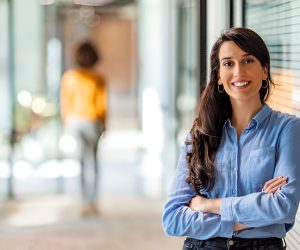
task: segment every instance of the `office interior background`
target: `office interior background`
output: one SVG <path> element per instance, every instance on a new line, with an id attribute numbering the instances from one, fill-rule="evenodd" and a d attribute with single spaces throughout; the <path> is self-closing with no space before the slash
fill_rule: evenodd
<path id="1" fill-rule="evenodd" d="M 160 224 L 160 212 L 176 167 L 181 145 L 192 124 L 201 91 L 207 77 L 209 52 L 213 43 L 223 29 L 241 26 L 252 28 L 264 38 L 271 55 L 271 72 L 274 81 L 278 84 L 267 103 L 274 109 L 300 116 L 300 0 L 99 0 L 0 0 L 0 112 L 1 116 L 0 131 L 0 231 L 17 235 L 25 228 L 37 232 L 40 227 L 58 224 L 69 211 L 49 220 L 49 214 L 36 214 L 36 218 L 28 213 L 19 214 L 15 206 L 38 203 L 46 197 L 51 197 L 45 201 L 48 207 L 59 203 L 57 210 L 66 204 L 78 206 L 80 169 L 76 153 L 76 142 L 64 133 L 60 116 L 60 81 L 63 72 L 72 67 L 72 52 L 76 44 L 86 38 L 92 39 L 101 51 L 103 59 L 99 69 L 106 76 L 109 92 L 109 112 L 107 130 L 101 139 L 99 152 L 101 179 L 100 191 L 104 206 L 103 216 L 114 217 L 109 212 L 120 207 L 117 201 L 121 200 L 127 204 L 127 217 L 132 218 L 137 213 L 147 213 L 155 218 L 152 227 L 160 232 L 151 239 L 151 229 L 147 234 L 152 241 L 163 242 L 157 246 L 149 244 L 154 249 L 181 249 L 182 239 L 171 239 L 163 235 Z M 288 233 L 287 242 L 290 249 L 298 249 L 300 245 L 300 216 L 298 214 L 294 228 Z M 76 211 L 72 210 L 69 222 L 76 219 Z M 124 225 L 123 231 L 112 227 L 112 233 L 127 231 Z M 153 210 L 145 210 L 143 204 L 151 204 Z M 140 231 L 148 226 L 141 225 Z M 114 249 L 127 249 L 120 246 Z M 128 203 L 135 204 L 133 209 Z M 46 209 L 41 204 L 39 209 Z"/>

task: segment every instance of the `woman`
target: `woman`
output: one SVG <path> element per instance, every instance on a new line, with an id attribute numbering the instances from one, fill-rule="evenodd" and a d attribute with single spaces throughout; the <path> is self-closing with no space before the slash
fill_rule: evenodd
<path id="1" fill-rule="evenodd" d="M 298 151 L 298 144 L 300 137 L 300 119 L 293 116 L 274 111 L 266 104 L 272 82 L 270 72 L 270 59 L 268 50 L 261 37 L 250 29 L 242 28 L 233 28 L 224 32 L 213 46 L 210 57 L 210 79 L 201 97 L 199 112 L 188 137 L 184 144 L 173 184 L 163 212 L 163 226 L 166 234 L 176 236 L 187 236 L 183 249 L 285 249 L 282 239 L 293 226 L 300 198 L 300 155 Z"/>
<path id="2" fill-rule="evenodd" d="M 96 67 L 99 60 L 99 56 L 94 46 L 89 42 L 84 42 L 77 47 L 75 54 L 75 62 L 77 67 L 64 73 L 61 85 L 61 109 L 62 119 L 67 131 L 74 135 L 79 146 L 81 169 L 81 187 L 83 203 L 81 212 L 82 216 L 94 215 L 98 214 L 97 199 L 98 182 L 97 151 L 98 141 L 105 128 L 106 116 L 106 89 L 104 77 L 97 72 Z"/>

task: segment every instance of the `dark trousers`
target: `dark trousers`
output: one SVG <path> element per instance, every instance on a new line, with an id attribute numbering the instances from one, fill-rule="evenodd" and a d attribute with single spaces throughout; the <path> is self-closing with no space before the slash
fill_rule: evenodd
<path id="1" fill-rule="evenodd" d="M 190 238 L 187 238 L 184 242 L 183 250 L 232 250 L 282 250 L 286 249 L 286 244 L 283 244 L 282 239 L 276 238 L 249 239 L 237 238 L 228 239 L 226 238 L 216 237 L 218 238 L 214 238 L 206 240 L 198 240 Z"/>

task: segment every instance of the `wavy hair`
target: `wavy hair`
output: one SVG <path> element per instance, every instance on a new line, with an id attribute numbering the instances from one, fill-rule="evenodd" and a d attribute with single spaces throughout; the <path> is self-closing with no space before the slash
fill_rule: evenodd
<path id="1" fill-rule="evenodd" d="M 190 132 L 191 140 L 186 142 L 187 145 L 192 144 L 192 151 L 187 154 L 187 160 L 189 171 L 187 182 L 191 184 L 197 193 L 200 194 L 200 190 L 210 191 L 214 188 L 216 177 L 216 172 L 214 163 L 216 154 L 222 138 L 222 131 L 225 121 L 232 116 L 232 109 L 229 97 L 226 93 L 218 93 L 218 78 L 220 66 L 219 57 L 219 51 L 222 44 L 227 41 L 232 41 L 240 48 L 244 51 L 257 58 L 263 67 L 267 65 L 268 75 L 267 80 L 263 80 L 262 84 L 269 87 L 260 89 L 260 99 L 263 105 L 268 98 L 270 91 L 270 85 L 274 85 L 271 79 L 270 70 L 270 56 L 267 47 L 261 37 L 253 31 L 247 28 L 232 28 L 224 31 L 215 43 L 212 48 L 210 56 L 210 75 L 209 80 L 200 98 L 200 102 L 198 114 L 194 121 Z"/>

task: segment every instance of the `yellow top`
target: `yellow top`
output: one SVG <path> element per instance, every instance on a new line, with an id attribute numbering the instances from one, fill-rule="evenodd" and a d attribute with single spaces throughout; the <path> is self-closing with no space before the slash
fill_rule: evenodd
<path id="1" fill-rule="evenodd" d="M 104 79 L 101 75 L 97 75 L 88 70 L 82 69 L 76 70 L 70 70 L 64 73 L 61 84 L 61 113 L 63 120 L 65 120 L 73 116 L 82 118 L 90 120 L 99 120 L 105 122 L 107 109 L 106 99 L 107 97 L 106 88 L 105 84 Z"/>

